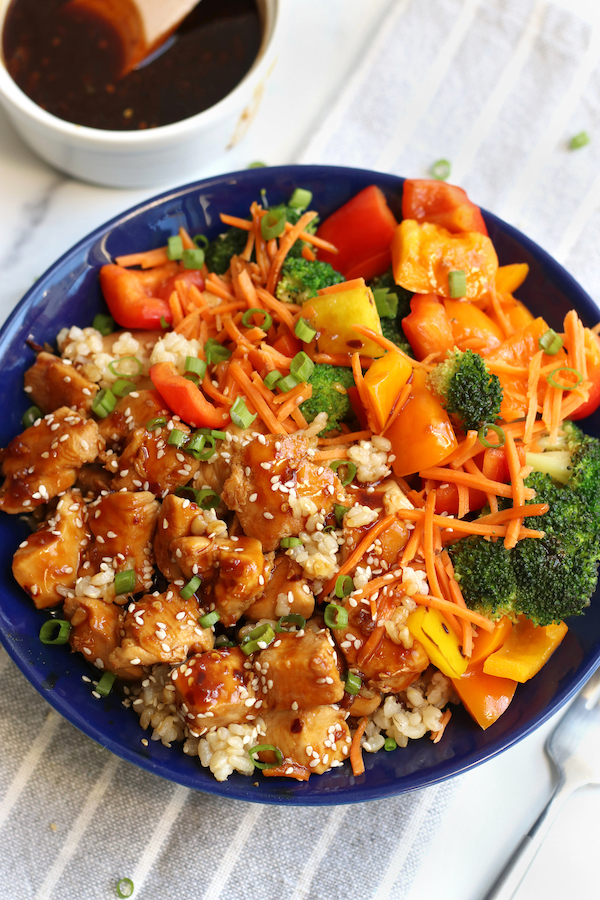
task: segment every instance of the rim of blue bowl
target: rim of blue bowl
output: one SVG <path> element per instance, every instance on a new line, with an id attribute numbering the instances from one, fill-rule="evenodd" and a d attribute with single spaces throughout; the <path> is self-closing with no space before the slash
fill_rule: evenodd
<path id="1" fill-rule="evenodd" d="M 451 756 L 436 763 L 435 770 L 416 767 L 414 771 L 382 783 L 369 784 L 368 775 L 384 752 L 368 755 L 367 773 L 358 784 L 352 775 L 347 785 L 324 791 L 319 791 L 320 781 L 328 776 L 316 776 L 307 783 L 287 783 L 286 779 L 258 779 L 259 789 L 254 786 L 254 777 L 235 775 L 226 782 L 218 782 L 195 760 L 198 769 L 173 771 L 172 754 L 184 756 L 179 747 L 172 748 L 166 763 L 141 752 L 139 746 L 125 744 L 105 732 L 90 720 L 90 712 L 94 710 L 92 703 L 83 711 L 47 687 L 46 669 L 34 665 L 5 626 L 4 618 L 0 613 L 0 641 L 26 678 L 57 711 L 86 735 L 121 758 L 162 777 L 190 788 L 230 798 L 270 804 L 315 805 L 337 805 L 385 798 L 439 783 L 484 763 L 532 734 L 577 692 L 600 662 L 600 637 L 595 651 L 553 695 L 544 708 L 533 720 L 517 726 L 514 732 L 490 739 L 486 746 L 464 754 L 458 764 Z M 132 207 L 90 232 L 53 263 L 28 291 L 6 320 L 0 332 L 0 354 L 4 354 L 34 309 L 41 307 L 53 276 L 114 229 L 143 214 L 149 214 L 166 202 L 216 187 L 234 188 L 236 182 L 243 181 L 258 192 L 263 182 L 281 178 L 291 184 L 316 180 L 362 182 L 362 188 L 372 183 L 377 184 L 387 193 L 398 198 L 405 178 L 366 170 L 335 166 L 311 166 L 291 165 L 237 171 L 205 179 L 163 192 Z M 536 261 L 560 293 L 565 294 L 588 325 L 599 316 L 598 307 L 570 274 L 542 248 L 515 228 L 487 211 L 482 210 L 491 237 L 504 235 Z M 19 372 L 26 367 L 23 359 Z"/>

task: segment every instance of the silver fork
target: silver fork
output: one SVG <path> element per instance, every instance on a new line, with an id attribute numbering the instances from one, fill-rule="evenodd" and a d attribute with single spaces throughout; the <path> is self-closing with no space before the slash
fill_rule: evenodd
<path id="1" fill-rule="evenodd" d="M 573 791 L 586 784 L 600 784 L 600 667 L 590 678 L 571 706 L 550 735 L 546 743 L 546 752 L 554 764 L 558 774 L 558 783 L 550 800 L 530 830 L 518 845 L 503 871 L 483 900 L 509 900 L 514 896 L 558 813 Z"/>

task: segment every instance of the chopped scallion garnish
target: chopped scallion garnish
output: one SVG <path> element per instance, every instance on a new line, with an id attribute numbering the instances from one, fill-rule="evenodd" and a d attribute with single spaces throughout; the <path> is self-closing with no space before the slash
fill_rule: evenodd
<path id="1" fill-rule="evenodd" d="M 251 327 L 255 324 L 250 319 L 255 315 L 260 315 L 264 318 L 262 322 L 259 326 L 265 332 L 269 330 L 273 324 L 273 320 L 270 314 L 265 310 L 261 308 L 250 308 L 242 315 L 242 324 L 246 327 Z"/>
<path id="2" fill-rule="evenodd" d="M 206 510 L 217 508 L 221 502 L 220 496 L 213 490 L 209 488 L 204 488 L 196 492 L 196 503 L 201 509 Z"/>
<path id="3" fill-rule="evenodd" d="M 133 881 L 129 878 L 123 878 L 119 880 L 116 888 L 117 896 L 122 900 L 125 898 L 129 898 L 133 895 L 134 889 L 134 885 Z"/>
<path id="4" fill-rule="evenodd" d="M 286 215 L 284 208 L 280 207 L 268 211 L 261 219 L 261 233 L 264 240 L 268 241 L 278 237 L 285 231 Z"/>
<path id="5" fill-rule="evenodd" d="M 258 415 L 250 413 L 243 398 L 237 397 L 230 410 L 231 419 L 236 426 L 243 429 L 247 428 L 254 422 Z"/>
<path id="6" fill-rule="evenodd" d="M 307 321 L 303 318 L 299 318 L 295 326 L 294 333 L 299 339 L 305 343 L 310 343 L 315 337 L 317 332 L 308 325 Z"/>
<path id="7" fill-rule="evenodd" d="M 249 755 L 254 765 L 260 769 L 267 769 L 274 768 L 281 765 L 283 761 L 283 754 L 276 746 L 268 744 L 261 744 L 253 747 L 248 750 Z M 255 758 L 258 753 L 267 751 L 273 752 L 277 756 L 277 761 L 273 763 L 264 763 Z"/>
<path id="8" fill-rule="evenodd" d="M 182 259 L 183 265 L 186 270 L 199 270 L 203 267 L 205 259 L 204 249 L 197 248 L 183 249 Z"/>
<path id="9" fill-rule="evenodd" d="M 506 439 L 505 433 L 501 427 L 491 423 L 485 423 L 480 429 L 478 433 L 478 439 L 480 444 L 486 448 L 491 448 L 495 447 L 498 448 L 504 446 Z M 490 443 L 487 439 L 487 434 L 490 430 L 494 432 L 499 440 L 495 443 Z"/>
<path id="10" fill-rule="evenodd" d="M 343 459 L 332 461 L 328 466 L 337 474 L 340 467 L 346 467 L 346 474 L 345 478 L 341 479 L 341 483 L 344 487 L 350 484 L 353 480 L 357 473 L 357 467 L 353 462 Z"/>
<path id="11" fill-rule="evenodd" d="M 143 364 L 137 357 L 131 356 L 124 356 L 112 361 L 108 366 L 110 372 L 117 377 L 135 377 L 141 374 L 143 370 Z"/>
<path id="12" fill-rule="evenodd" d="M 145 426 L 146 430 L 151 431 L 157 428 L 166 426 L 167 422 L 166 417 L 155 417 L 148 421 Z"/>
<path id="13" fill-rule="evenodd" d="M 133 592 L 136 581 L 136 574 L 134 569 L 129 569 L 124 571 L 118 572 L 115 575 L 114 586 L 116 595 L 120 595 Z"/>
<path id="14" fill-rule="evenodd" d="M 280 391 L 285 392 L 289 391 L 296 387 L 301 383 L 299 379 L 293 374 L 289 374 L 289 375 L 277 381 L 277 386 Z"/>
<path id="15" fill-rule="evenodd" d="M 225 347 L 215 338 L 209 338 L 204 345 L 204 350 L 207 363 L 213 364 L 227 360 L 231 355 L 231 351 Z"/>
<path id="16" fill-rule="evenodd" d="M 314 370 L 315 364 L 304 351 L 300 351 L 293 358 L 290 364 L 290 373 L 302 382 L 307 382 Z"/>
<path id="17" fill-rule="evenodd" d="M 31 406 L 23 415 L 22 419 L 22 423 L 26 429 L 30 427 L 34 424 L 34 422 L 43 417 L 43 412 L 36 406 Z"/>
<path id="18" fill-rule="evenodd" d="M 289 549 L 295 546 L 298 546 L 302 544 L 301 538 L 296 537 L 285 537 L 281 539 L 280 544 L 281 548 L 285 549 Z"/>
<path id="19" fill-rule="evenodd" d="M 205 235 L 201 234 L 195 234 L 192 239 L 195 245 L 200 249 L 205 250 L 209 245 L 209 240 Z"/>
<path id="20" fill-rule="evenodd" d="M 466 272 L 463 270 L 455 270 L 448 273 L 448 282 L 449 294 L 451 298 L 461 298 L 466 296 L 467 289 Z"/>
<path id="21" fill-rule="evenodd" d="M 312 192 L 308 190 L 300 188 L 296 188 L 293 193 L 288 202 L 288 206 L 293 209 L 303 210 L 308 208 L 312 200 Z"/>
<path id="22" fill-rule="evenodd" d="M 124 397 L 136 390 L 137 386 L 134 382 L 121 378 L 116 380 L 111 388 L 114 394 L 119 397 Z"/>
<path id="23" fill-rule="evenodd" d="M 71 629 L 71 625 L 69 621 L 54 618 L 44 622 L 39 633 L 39 638 L 42 643 L 46 645 L 61 645 L 67 643 Z"/>
<path id="24" fill-rule="evenodd" d="M 95 688 L 96 692 L 102 696 L 105 697 L 111 693 L 116 677 L 115 673 L 105 671 Z"/>
<path id="25" fill-rule="evenodd" d="M 275 633 L 270 624 L 266 623 L 255 628 L 246 635 L 241 641 L 240 646 L 244 654 L 248 656 L 256 651 L 264 649 L 275 640 Z"/>
<path id="26" fill-rule="evenodd" d="M 111 315 L 99 313 L 94 317 L 92 326 L 104 336 L 111 334 L 115 329 L 115 321 Z"/>
<path id="27" fill-rule="evenodd" d="M 432 177 L 438 180 L 445 180 L 451 175 L 451 165 L 449 161 L 445 159 L 440 159 L 433 163 L 430 169 L 430 173 Z"/>
<path id="28" fill-rule="evenodd" d="M 117 403 L 117 399 L 113 393 L 109 388 L 101 390 L 96 396 L 92 403 L 92 411 L 101 418 L 106 418 L 112 413 Z"/>
<path id="29" fill-rule="evenodd" d="M 215 609 L 199 618 L 199 625 L 203 628 L 210 628 L 220 620 L 220 615 Z"/>
<path id="30" fill-rule="evenodd" d="M 183 432 L 179 429 L 173 428 L 170 432 L 167 440 L 167 444 L 180 448 L 186 445 L 189 438 L 188 433 Z"/>
<path id="31" fill-rule="evenodd" d="M 394 738 L 387 737 L 384 742 L 384 749 L 387 751 L 392 751 L 397 749 L 397 744 Z"/>
<path id="32" fill-rule="evenodd" d="M 185 600 L 190 599 L 201 584 L 201 578 L 198 576 L 193 576 L 190 580 L 180 591 L 180 597 Z"/>
<path id="33" fill-rule="evenodd" d="M 185 362 L 185 371 L 195 373 L 199 378 L 203 378 L 207 368 L 207 365 L 205 361 L 196 357 L 187 356 Z"/>
<path id="34" fill-rule="evenodd" d="M 586 131 L 582 131 L 572 137 L 569 142 L 569 148 L 573 150 L 581 148 L 589 143 L 591 139 Z"/>
<path id="35" fill-rule="evenodd" d="M 362 685 L 362 681 L 361 677 L 357 674 L 351 671 L 349 671 L 346 678 L 345 685 L 345 691 L 350 694 L 354 695 L 358 694 L 360 690 Z"/>
<path id="36" fill-rule="evenodd" d="M 338 598 L 342 599 L 350 594 L 354 589 L 354 582 L 350 575 L 341 575 L 336 579 L 335 588 L 335 593 Z"/>
<path id="37" fill-rule="evenodd" d="M 229 639 L 225 634 L 221 634 L 215 638 L 214 645 L 215 649 L 220 649 L 232 647 L 236 646 L 234 642 Z"/>
<path id="38" fill-rule="evenodd" d="M 272 370 L 265 376 L 264 381 L 265 386 L 270 390 L 281 380 L 283 376 L 281 374 L 278 370 Z"/>
<path id="39" fill-rule="evenodd" d="M 547 382 L 553 387 L 562 390 L 570 391 L 576 388 L 583 380 L 583 376 L 576 369 L 565 366 L 558 367 L 547 376 Z M 555 377 L 560 373 L 568 373 L 574 375 L 577 379 L 574 383 L 564 384 L 557 382 Z"/>
<path id="40" fill-rule="evenodd" d="M 348 624 L 348 614 L 346 608 L 334 603 L 329 603 L 324 611 L 324 621 L 327 626 L 332 629 L 338 629 L 346 627 Z"/>
<path id="41" fill-rule="evenodd" d="M 184 252 L 183 243 L 181 237 L 178 235 L 168 237 L 167 255 L 170 260 L 181 260 Z"/>
<path id="42" fill-rule="evenodd" d="M 334 507 L 334 512 L 336 519 L 337 525 L 341 527 L 343 523 L 343 518 L 350 508 L 340 504 L 336 504 Z"/>
<path id="43" fill-rule="evenodd" d="M 306 625 L 306 619 L 302 616 L 298 614 L 290 614 L 281 616 L 274 630 L 278 633 L 286 632 L 291 630 L 283 626 L 292 625 L 296 627 L 300 630 L 304 629 Z"/>
<path id="44" fill-rule="evenodd" d="M 170 327 L 170 323 L 167 320 L 163 314 L 160 319 L 160 324 L 163 329 L 167 329 Z"/>
<path id="45" fill-rule="evenodd" d="M 545 354 L 553 356 L 557 354 L 563 347 L 563 339 L 552 329 L 548 329 L 538 340 L 538 346 Z"/>

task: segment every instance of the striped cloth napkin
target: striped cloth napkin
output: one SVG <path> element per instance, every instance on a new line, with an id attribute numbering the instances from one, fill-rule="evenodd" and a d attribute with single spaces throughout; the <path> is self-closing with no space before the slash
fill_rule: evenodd
<path id="1" fill-rule="evenodd" d="M 51 710 L 0 649 L 0 896 L 18 900 L 47 900 L 77 896 L 89 900 L 112 898 L 119 878 L 131 877 L 139 900 L 237 900 L 244 896 L 273 900 L 323 900 L 330 897 L 399 900 L 407 895 L 421 859 L 447 808 L 455 783 L 444 783 L 418 793 L 358 806 L 315 808 L 264 807 L 197 794 L 142 771 L 102 750 Z M 579 18 L 542 0 L 392 0 L 378 36 L 364 54 L 333 109 L 329 108 L 299 161 L 364 167 L 422 178 L 436 159 L 445 158 L 453 164 L 450 180 L 465 187 L 473 200 L 517 225 L 567 265 L 593 296 L 600 271 L 600 248 L 595 236 L 600 226 L 600 34 Z M 586 130 L 592 142 L 578 151 L 568 150 L 570 136 Z"/>

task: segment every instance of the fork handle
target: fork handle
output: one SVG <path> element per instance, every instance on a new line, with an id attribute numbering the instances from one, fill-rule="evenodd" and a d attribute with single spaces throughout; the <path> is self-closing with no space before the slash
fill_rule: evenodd
<path id="1" fill-rule="evenodd" d="M 561 781 L 557 786 L 551 798 L 530 830 L 523 838 L 511 856 L 504 869 L 491 888 L 484 896 L 482 900 L 511 900 L 526 874 L 551 826 L 563 805 L 575 788 L 579 786 L 579 782 L 573 781 Z"/>

